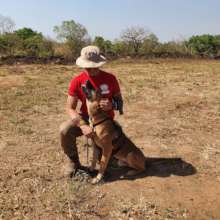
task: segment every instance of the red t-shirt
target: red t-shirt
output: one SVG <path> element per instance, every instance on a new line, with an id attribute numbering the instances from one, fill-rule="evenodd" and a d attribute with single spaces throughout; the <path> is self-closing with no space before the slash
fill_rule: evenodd
<path id="1" fill-rule="evenodd" d="M 86 97 L 83 91 L 82 90 L 81 85 L 85 84 L 87 80 L 91 80 L 90 81 L 96 89 L 100 87 L 103 98 L 107 98 L 111 101 L 112 101 L 112 97 L 116 94 L 120 93 L 120 90 L 118 82 L 115 76 L 114 75 L 100 70 L 99 74 L 95 76 L 89 76 L 87 72 L 85 71 L 82 72 L 71 80 L 68 92 L 69 95 L 78 97 L 82 103 L 81 108 L 80 110 L 82 115 L 87 117 L 88 115 L 86 103 Z M 110 117 L 114 118 L 114 111 L 112 110 L 108 112 L 108 113 Z"/>

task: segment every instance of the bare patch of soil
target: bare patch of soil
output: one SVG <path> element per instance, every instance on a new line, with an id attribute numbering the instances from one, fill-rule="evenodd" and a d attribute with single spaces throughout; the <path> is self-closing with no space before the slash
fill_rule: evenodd
<path id="1" fill-rule="evenodd" d="M 132 179 L 119 178 L 127 169 L 111 166 L 108 171 L 108 175 L 104 184 L 93 186 L 86 182 L 63 179 L 62 168 L 66 159 L 60 147 L 58 130 L 60 123 L 67 119 L 64 109 L 68 84 L 73 75 L 77 74 L 80 70 L 72 66 L 50 65 L 28 65 L 0 66 L 0 219 L 127 219 L 216 219 L 220 219 L 220 150 L 220 65 L 219 61 L 181 60 L 159 60 L 155 61 L 142 61 L 138 62 L 116 61 L 105 66 L 105 70 L 115 73 L 120 82 L 125 102 L 125 115 L 116 117 L 126 133 L 145 153 L 148 164 L 147 173 Z M 86 165 L 86 153 L 83 147 L 83 138 L 78 141 L 81 161 Z"/>

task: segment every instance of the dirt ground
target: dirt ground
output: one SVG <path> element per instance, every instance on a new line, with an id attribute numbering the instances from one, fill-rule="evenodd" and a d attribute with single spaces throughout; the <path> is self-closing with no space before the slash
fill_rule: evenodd
<path id="1" fill-rule="evenodd" d="M 61 171 L 66 159 L 61 149 L 59 141 L 59 124 L 68 118 L 65 112 L 64 107 L 68 85 L 72 76 L 78 74 L 80 70 L 73 66 L 49 65 L 17 65 L 0 67 L 0 220 L 31 219 L 61 220 L 66 219 L 120 219 L 124 220 L 149 219 L 186 219 L 201 220 L 220 219 L 220 61 L 192 60 L 150 60 L 146 61 L 120 60 L 106 65 L 104 69 L 115 74 L 119 80 L 125 102 L 125 115 L 116 117 L 126 133 L 144 152 L 147 158 L 148 166 L 146 174 L 133 179 L 124 179 L 119 176 L 124 172 L 116 167 L 109 167 L 109 176 L 104 184 L 93 186 L 85 182 L 64 179 Z M 79 141 L 80 157 L 82 162 L 86 165 L 86 152 L 83 146 L 82 137 Z"/>

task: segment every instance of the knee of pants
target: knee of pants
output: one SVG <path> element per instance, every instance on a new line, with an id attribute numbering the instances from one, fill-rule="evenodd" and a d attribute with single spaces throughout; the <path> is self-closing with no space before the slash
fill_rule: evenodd
<path id="1" fill-rule="evenodd" d="M 74 125 L 70 122 L 72 121 L 66 121 L 68 122 L 64 122 L 60 125 L 59 132 L 61 136 L 67 136 L 70 131 L 70 129 L 73 129 Z M 71 135 L 74 136 L 74 132 L 73 131 Z"/>

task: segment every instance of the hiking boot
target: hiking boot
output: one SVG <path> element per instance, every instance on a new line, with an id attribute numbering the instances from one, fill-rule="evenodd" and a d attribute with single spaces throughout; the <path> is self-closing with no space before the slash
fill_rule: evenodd
<path id="1" fill-rule="evenodd" d="M 69 160 L 65 166 L 64 167 L 64 172 L 63 170 L 64 177 L 68 177 L 70 178 L 75 175 L 75 174 L 79 168 L 80 166 L 80 164 L 77 164 L 70 160 Z"/>
<path id="2" fill-rule="evenodd" d="M 64 172 L 63 170 L 64 177 L 68 177 L 71 178 L 77 174 L 75 173 L 79 173 L 79 175 L 84 173 L 85 174 L 89 174 L 87 175 L 93 176 L 97 174 L 97 171 L 96 170 L 92 171 L 89 170 L 89 168 L 78 163 L 75 163 L 72 161 L 70 159 L 64 167 Z"/>

